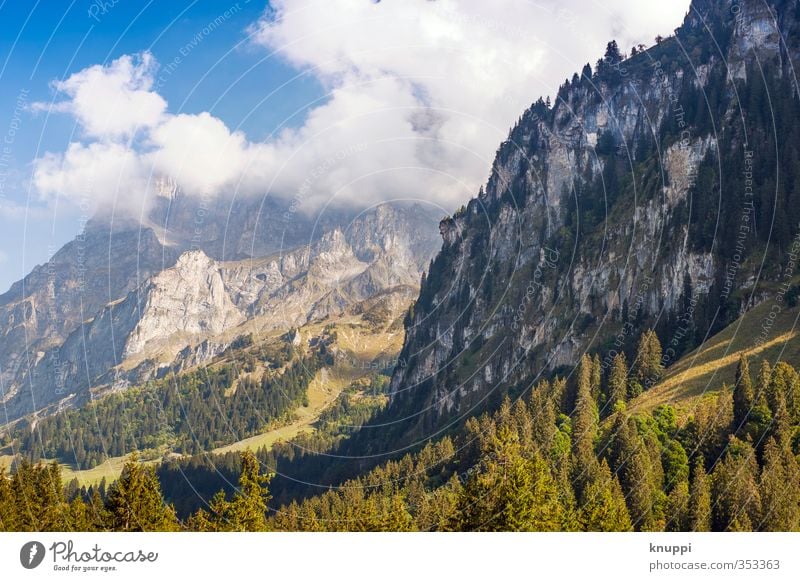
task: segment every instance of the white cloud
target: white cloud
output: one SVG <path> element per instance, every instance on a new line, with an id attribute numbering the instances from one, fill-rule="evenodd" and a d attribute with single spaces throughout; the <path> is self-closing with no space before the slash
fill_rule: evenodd
<path id="1" fill-rule="evenodd" d="M 64 81 L 54 83 L 55 89 L 68 96 L 70 100 L 58 102 L 53 105 L 54 110 L 73 114 L 89 136 L 100 138 L 128 138 L 138 129 L 152 127 L 160 121 L 166 109 L 166 101 L 159 95 L 151 90 L 156 63 L 154 58 L 148 51 L 137 55 L 124 55 L 107 66 L 95 65 L 72 75 Z M 49 109 L 49 104 L 36 103 L 34 109 Z"/>
<path id="2" fill-rule="evenodd" d="M 239 176 L 246 161 L 247 140 L 241 132 L 232 133 L 223 122 L 207 113 L 196 115 L 181 114 L 171 117 L 160 125 L 154 128 L 150 135 L 150 141 L 153 146 L 153 152 L 146 157 L 152 161 L 152 167 L 156 173 L 170 175 L 183 189 L 192 193 L 213 194 L 219 191 L 223 186 L 231 184 Z"/>
<path id="3" fill-rule="evenodd" d="M 589 61 L 594 62 L 602 55 L 607 41 L 616 36 L 622 48 L 642 42 L 650 44 L 657 33 L 669 34 L 680 22 L 689 0 L 664 1 L 655 13 L 647 3 L 625 0 L 603 4 L 577 0 L 534 2 L 530 0 L 385 0 L 378 2 L 363 0 L 274 0 L 264 17 L 252 30 L 256 41 L 299 68 L 309 70 L 331 90 L 330 101 L 316 108 L 288 148 L 304 146 L 307 166 L 338 145 L 365 141 L 369 151 L 348 162 L 342 173 L 322 182 L 319 194 L 325 196 L 325 188 L 342 188 L 340 195 L 360 200 L 406 194 L 425 196 L 450 207 L 473 195 L 486 178 L 494 152 L 520 114 L 541 95 L 553 94 L 558 85 Z"/>
<path id="4" fill-rule="evenodd" d="M 253 143 L 212 115 L 167 113 L 165 100 L 152 90 L 155 61 L 149 53 L 123 57 L 107 66 L 93 66 L 56 85 L 68 98 L 56 107 L 75 116 L 89 139 L 87 143 L 72 143 L 64 154 L 49 154 L 35 162 L 35 185 L 44 196 L 91 196 L 103 203 L 125 197 L 125 206 L 140 208 L 151 175 L 169 174 L 189 195 L 268 192 L 287 197 L 301 195 L 311 207 L 334 198 L 363 204 L 394 197 L 423 197 L 451 208 L 474 195 L 488 174 L 494 152 L 520 114 L 541 94 L 553 94 L 558 85 L 588 61 L 595 62 L 613 35 L 623 48 L 642 42 L 650 44 L 656 33 L 669 34 L 680 22 L 689 0 L 668 0 L 655 13 L 649 5 L 630 0 L 602 4 L 576 0 L 534 2 L 530 0 L 382 0 L 273 0 L 264 17 L 249 29 L 256 44 L 316 77 L 329 92 L 325 101 L 311 109 L 301 127 L 285 131 L 267 143 Z M 130 140 L 138 129 L 142 138 Z"/>
<path id="5" fill-rule="evenodd" d="M 48 154 L 36 161 L 33 179 L 35 186 L 42 197 L 48 200 L 62 196 L 78 205 L 95 205 L 108 206 L 116 204 L 121 210 L 130 210 L 136 215 L 140 212 L 148 182 L 148 175 L 137 152 L 123 144 L 107 142 L 95 142 L 89 144 L 71 143 L 64 154 Z"/>

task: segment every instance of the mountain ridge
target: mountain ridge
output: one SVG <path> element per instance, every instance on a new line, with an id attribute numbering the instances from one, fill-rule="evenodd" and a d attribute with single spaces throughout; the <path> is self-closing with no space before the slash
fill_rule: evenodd
<path id="1" fill-rule="evenodd" d="M 197 365 L 224 351 L 238 335 L 290 328 L 343 313 L 373 296 L 390 290 L 410 301 L 422 270 L 439 243 L 435 222 L 428 211 L 417 206 L 385 205 L 354 214 L 349 220 L 310 237 L 306 244 L 262 256 L 221 262 L 210 257 L 201 247 L 187 249 L 163 244 L 154 230 L 111 232 L 93 224 L 89 235 L 99 246 L 89 257 L 98 272 L 107 260 L 109 275 L 116 274 L 105 290 L 109 296 L 93 287 L 91 300 L 85 302 L 78 276 L 90 276 L 75 266 L 77 241 L 69 244 L 53 259 L 72 267 L 57 272 L 62 288 L 76 288 L 72 296 L 86 315 L 62 321 L 58 309 L 72 313 L 76 305 L 62 302 L 62 292 L 40 273 L 56 269 L 52 264 L 39 267 L 3 297 L 0 306 L 10 323 L 0 344 L 0 355 L 6 355 L 3 402 L 9 420 L 81 393 L 84 399 L 90 389 L 120 389 L 190 363 Z M 63 327 L 59 332 L 47 332 L 49 328 L 32 316 L 23 325 L 13 324 L 18 311 L 36 298 L 20 298 L 27 286 L 42 295 L 48 314 Z M 37 352 L 32 361 L 26 358 L 25 342 L 11 343 L 14 332 L 32 338 Z M 128 246 L 133 239 L 145 240 L 151 251 L 142 257 L 131 256 Z M 106 235 L 112 244 L 104 257 L 100 242 Z"/>

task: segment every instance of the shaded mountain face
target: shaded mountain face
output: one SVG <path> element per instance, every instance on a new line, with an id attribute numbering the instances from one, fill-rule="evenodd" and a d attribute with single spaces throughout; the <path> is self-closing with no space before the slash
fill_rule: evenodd
<path id="1" fill-rule="evenodd" d="M 440 245 L 435 217 L 419 206 L 382 205 L 362 212 L 339 210 L 320 220 L 294 212 L 289 205 L 271 202 L 256 232 L 245 230 L 265 207 L 260 201 L 241 201 L 218 213 L 180 196 L 161 199 L 147 226 L 107 221 L 100 218 L 93 220 L 85 233 L 59 251 L 49 263 L 39 267 L 0 298 L 0 366 L 3 406 L 8 420 L 67 401 L 80 404 L 93 391 L 126 387 L 173 370 L 201 364 L 228 348 L 240 336 L 281 331 L 356 310 L 377 297 L 409 303 L 416 294 L 422 271 Z M 228 255 L 228 245 L 237 250 Z M 262 226 L 269 234 L 258 234 Z"/>
<path id="2" fill-rule="evenodd" d="M 541 100 L 525 112 L 497 153 L 489 182 L 474 200 L 440 225 L 444 243 L 422 286 L 420 296 L 408 318 L 403 367 L 396 369 L 392 381 L 392 401 L 381 422 L 395 426 L 386 446 L 403 446 L 431 436 L 510 393 L 519 393 L 555 370 L 568 373 L 584 352 L 630 352 L 641 331 L 653 325 L 665 346 L 665 365 L 754 305 L 775 295 L 779 284 L 790 283 L 795 274 L 796 235 L 800 232 L 800 111 L 795 74 L 799 54 L 797 2 L 695 1 L 677 35 L 625 59 L 610 46 L 605 59 L 563 85 L 552 107 Z"/>

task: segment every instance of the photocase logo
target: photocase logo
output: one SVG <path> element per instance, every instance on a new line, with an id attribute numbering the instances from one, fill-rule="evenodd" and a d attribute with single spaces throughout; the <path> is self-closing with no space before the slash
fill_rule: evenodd
<path id="1" fill-rule="evenodd" d="M 20 551 L 20 561 L 23 567 L 27 569 L 33 569 L 39 566 L 45 557 L 45 548 L 43 544 L 37 541 L 30 541 L 23 545 Z"/>

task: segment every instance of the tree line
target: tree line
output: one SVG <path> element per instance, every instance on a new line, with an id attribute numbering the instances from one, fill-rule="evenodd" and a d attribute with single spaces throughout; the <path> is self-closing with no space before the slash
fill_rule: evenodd
<path id="1" fill-rule="evenodd" d="M 126 463 L 120 477 L 102 495 L 99 487 L 77 489 L 63 486 L 60 466 L 56 462 L 32 464 L 24 459 L 11 476 L 7 476 L 4 469 L 0 469 L 0 531 L 117 531 L 126 532 L 149 531 L 268 531 L 267 504 L 270 498 L 267 486 L 271 475 L 262 472 L 253 453 L 246 452 L 240 455 L 241 464 L 238 485 L 232 495 L 220 493 L 212 498 L 207 509 L 201 509 L 183 522 L 178 519 L 173 507 L 165 502 L 154 467 L 142 464 L 135 453 Z"/>
<path id="2" fill-rule="evenodd" d="M 754 382 L 745 356 L 740 361 L 734 387 L 723 386 L 716 397 L 699 401 L 692 415 L 680 425 L 675 409 L 665 404 L 643 415 L 626 414 L 626 403 L 640 382 L 619 357 L 606 375 L 597 374 L 599 359 L 583 356 L 574 381 L 559 379 L 539 383 L 526 399 L 506 400 L 497 412 L 469 420 L 464 434 L 429 445 L 421 452 L 388 463 L 335 489 L 280 509 L 273 518 L 276 529 L 291 530 L 664 531 L 800 530 L 800 468 L 797 457 L 800 446 L 800 376 L 791 365 L 762 363 Z M 575 400 L 567 409 L 564 401 Z"/>

